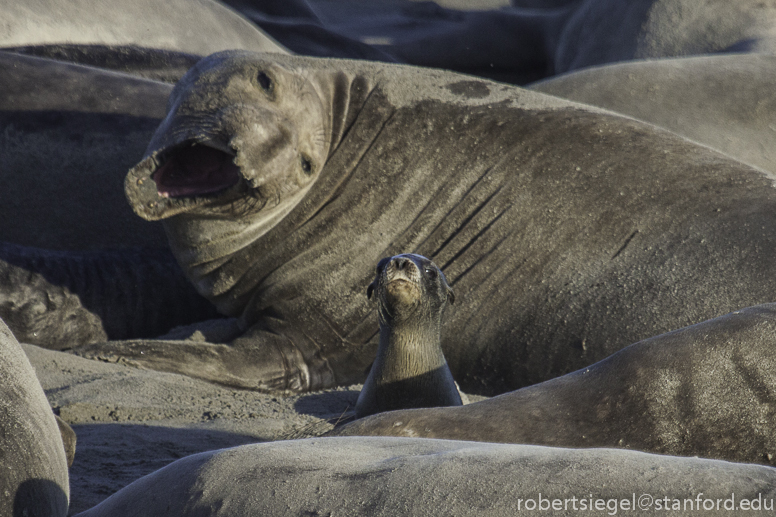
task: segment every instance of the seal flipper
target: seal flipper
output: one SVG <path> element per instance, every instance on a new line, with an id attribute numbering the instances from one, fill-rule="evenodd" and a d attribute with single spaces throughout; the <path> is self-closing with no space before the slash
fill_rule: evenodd
<path id="1" fill-rule="evenodd" d="M 187 340 L 166 340 L 162 339 L 111 341 L 80 346 L 73 349 L 73 353 L 83 357 L 110 362 L 117 362 L 148 369 L 181 374 L 214 383 L 238 388 L 272 392 L 285 391 L 300 392 L 331 385 L 333 381 L 326 372 L 311 368 L 296 343 L 283 334 L 273 332 L 256 325 L 228 343 L 214 343 L 196 340 L 203 335 L 196 332 Z"/>
<path id="2" fill-rule="evenodd" d="M 63 349 L 87 343 L 102 342 L 108 339 L 122 339 L 158 336 L 174 326 L 219 316 L 214 307 L 197 293 L 186 280 L 170 251 L 153 249 L 134 249 L 95 251 L 52 251 L 0 242 L 0 314 L 18 340 L 52 349 Z"/>

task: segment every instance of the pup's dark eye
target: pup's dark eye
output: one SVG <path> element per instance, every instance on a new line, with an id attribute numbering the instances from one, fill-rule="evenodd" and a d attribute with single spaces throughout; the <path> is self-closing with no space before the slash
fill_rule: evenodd
<path id="1" fill-rule="evenodd" d="M 263 71 L 257 74 L 257 81 L 261 88 L 268 92 L 271 92 L 273 88 L 273 83 L 269 76 Z"/>
<path id="2" fill-rule="evenodd" d="M 306 174 L 310 175 L 312 172 L 312 164 L 310 160 L 308 160 L 305 156 L 301 156 L 301 165 L 302 169 Z"/>
<path id="3" fill-rule="evenodd" d="M 425 268 L 425 271 L 428 276 L 432 279 L 436 279 L 437 275 L 437 273 L 436 269 L 432 268 Z"/>

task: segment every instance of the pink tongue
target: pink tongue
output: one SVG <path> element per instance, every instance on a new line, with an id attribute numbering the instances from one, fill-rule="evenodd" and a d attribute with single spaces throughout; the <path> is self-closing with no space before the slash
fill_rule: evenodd
<path id="1" fill-rule="evenodd" d="M 216 192 L 232 186 L 239 180 L 239 168 L 233 163 L 230 155 L 221 151 L 202 145 L 195 145 L 180 150 L 152 175 L 156 183 L 159 194 L 165 197 L 171 197 L 192 196 Z"/>

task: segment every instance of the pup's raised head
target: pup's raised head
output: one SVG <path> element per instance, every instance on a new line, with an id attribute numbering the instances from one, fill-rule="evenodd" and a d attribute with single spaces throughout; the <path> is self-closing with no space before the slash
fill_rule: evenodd
<path id="1" fill-rule="evenodd" d="M 440 316 L 447 304 L 454 302 L 455 296 L 442 271 L 429 259 L 417 254 L 402 254 L 382 259 L 378 264 L 374 281 L 368 286 L 367 293 L 369 299 L 375 292 L 378 303 L 379 314 L 382 321 L 393 321 L 427 315 Z"/>

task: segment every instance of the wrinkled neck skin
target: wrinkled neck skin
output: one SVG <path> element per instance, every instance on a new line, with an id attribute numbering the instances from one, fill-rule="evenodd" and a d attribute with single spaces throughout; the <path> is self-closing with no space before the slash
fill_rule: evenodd
<path id="1" fill-rule="evenodd" d="M 374 364 L 375 374 L 385 382 L 389 382 L 412 378 L 438 369 L 445 366 L 446 362 L 441 347 L 441 313 L 435 314 L 422 314 L 407 318 L 395 318 L 389 324 L 380 312 L 380 336 L 378 352 Z M 393 375 L 389 378 L 385 376 L 386 372 L 382 368 L 386 363 L 393 366 L 387 370 Z"/>
<path id="2" fill-rule="evenodd" d="M 270 231 L 301 203 L 316 183 L 317 179 L 296 192 L 280 194 L 278 204 L 269 203 L 262 209 L 251 214 L 225 214 L 217 216 L 200 214 L 195 211 L 180 213 L 163 221 L 171 249 L 189 279 L 201 294 L 215 303 L 221 313 L 238 317 L 244 309 L 253 290 L 260 279 L 248 280 L 244 275 L 251 267 L 246 248 L 260 246 L 260 239 Z M 280 64 L 298 74 L 312 86 L 321 103 L 320 117 L 303 119 L 305 124 L 316 124 L 322 127 L 326 145 L 326 159 L 336 149 L 347 127 L 353 106 L 351 89 L 356 81 L 361 91 L 355 104 L 362 102 L 374 82 L 343 71 L 310 66 L 306 62 L 304 68 L 287 65 L 284 61 L 292 58 L 278 57 Z M 310 117 L 316 114 L 301 114 Z"/>

